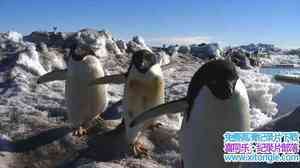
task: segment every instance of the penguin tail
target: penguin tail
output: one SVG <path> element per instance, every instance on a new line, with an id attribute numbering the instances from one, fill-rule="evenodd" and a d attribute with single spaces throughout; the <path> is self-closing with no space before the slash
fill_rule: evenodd
<path id="1" fill-rule="evenodd" d="M 178 100 L 169 102 L 164 104 L 159 105 L 142 113 L 131 121 L 130 126 L 131 127 L 133 127 L 147 120 L 163 115 L 169 113 L 174 113 L 183 112 L 187 110 L 188 108 L 188 103 L 186 99 L 187 98 L 183 98 Z"/>
<path id="2" fill-rule="evenodd" d="M 56 70 L 45 74 L 39 77 L 37 81 L 37 84 L 40 84 L 52 81 L 59 80 L 66 80 L 67 74 L 67 69 L 63 69 L 65 70 Z"/>
<path id="3" fill-rule="evenodd" d="M 121 84 L 125 83 L 126 79 L 126 75 L 124 74 L 115 74 L 117 75 L 112 75 L 106 76 L 99 78 L 98 78 L 94 80 L 89 83 L 89 86 L 92 86 L 98 84 L 107 84 L 111 83 L 116 84 Z"/>

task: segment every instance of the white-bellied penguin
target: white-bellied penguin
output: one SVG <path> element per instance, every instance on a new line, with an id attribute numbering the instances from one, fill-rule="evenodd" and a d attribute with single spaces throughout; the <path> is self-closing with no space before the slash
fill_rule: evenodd
<path id="1" fill-rule="evenodd" d="M 68 61 L 68 65 L 67 69 L 63 70 L 58 70 L 50 72 L 42 76 L 38 80 L 38 84 L 58 80 L 66 80 L 65 87 L 65 95 L 67 104 L 68 118 L 74 128 L 79 128 L 73 133 L 80 136 L 86 133 L 87 130 L 85 129 L 90 121 L 96 117 L 99 117 L 100 115 L 105 109 L 108 103 L 107 96 L 107 90 L 106 85 L 99 85 L 91 87 L 88 85 L 90 81 L 105 76 L 104 71 L 102 65 L 98 59 L 94 55 L 93 49 L 86 45 L 82 45 L 74 44 L 70 49 L 70 57 Z"/>
<path id="2" fill-rule="evenodd" d="M 147 150 L 141 142 L 139 141 L 140 133 L 143 129 L 148 128 L 152 128 L 161 124 L 155 120 L 157 119 L 152 119 L 146 122 L 141 125 L 134 127 L 129 127 L 129 123 L 137 116 L 146 110 L 147 110 L 160 104 L 164 103 L 165 95 L 164 96 L 165 88 L 165 84 L 161 67 L 157 58 L 155 54 L 147 50 L 140 50 L 134 53 L 133 53 L 130 65 L 128 69 L 127 73 L 124 74 L 107 76 L 96 80 L 91 83 L 92 85 L 96 84 L 115 83 L 119 84 L 121 83 L 125 83 L 124 91 L 123 104 L 124 109 L 123 118 L 123 123 L 125 126 L 128 143 L 135 155 L 143 154 L 147 155 Z"/>
<path id="3" fill-rule="evenodd" d="M 130 126 L 135 127 L 141 123 L 159 115 L 170 113 L 184 112 L 184 119 L 182 127 L 179 134 L 180 147 L 183 160 L 184 168 L 192 168 L 196 167 L 211 168 L 236 167 L 236 165 L 224 162 L 223 157 L 223 134 L 227 131 L 250 131 L 249 101 L 246 88 L 241 80 L 240 80 L 234 64 L 231 62 L 223 60 L 213 60 L 203 65 L 194 75 L 191 80 L 186 97 L 179 100 L 163 104 L 144 112 L 132 121 Z"/>

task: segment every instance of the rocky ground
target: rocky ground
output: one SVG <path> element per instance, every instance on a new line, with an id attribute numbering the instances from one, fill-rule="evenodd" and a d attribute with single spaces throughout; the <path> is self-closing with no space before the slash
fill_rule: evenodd
<path id="1" fill-rule="evenodd" d="M 109 94 L 110 104 L 104 115 L 106 122 L 107 128 L 101 129 L 91 135 L 81 138 L 72 136 L 71 131 L 66 120 L 66 103 L 64 97 L 64 81 L 58 81 L 37 86 L 36 81 L 39 76 L 54 69 L 67 68 L 67 44 L 75 40 L 98 47 L 97 55 L 102 63 L 107 74 L 114 74 L 126 71 L 131 56 L 126 51 L 128 46 L 132 50 L 143 48 L 149 49 L 140 38 L 136 37 L 126 45 L 122 42 L 114 40 L 109 33 L 88 30 L 69 34 L 55 34 L 55 40 L 51 40 L 53 34 L 45 33 L 26 37 L 27 41 L 15 34 L 0 34 L 0 41 L 1 45 L 0 50 L 0 134 L 0 167 L 28 167 L 32 168 L 49 167 L 77 167 L 86 168 L 95 167 L 99 168 L 118 167 L 144 168 L 167 167 L 178 167 L 180 156 L 177 133 L 180 127 L 180 115 L 175 115 L 164 121 L 164 127 L 153 131 L 144 131 L 143 140 L 150 152 L 150 158 L 134 158 L 128 151 L 124 138 L 124 129 L 115 127 L 121 122 L 123 85 L 109 85 Z M 251 105 L 251 122 L 252 128 L 257 128 L 270 121 L 277 112 L 276 104 L 271 100 L 280 90 L 282 86 L 273 83 L 269 77 L 258 73 L 254 70 L 239 70 L 242 79 L 247 87 Z M 166 84 L 166 101 L 174 100 L 185 96 L 189 82 L 192 76 L 204 62 L 201 58 L 177 54 L 171 57 L 164 53 L 159 53 L 165 64 L 171 59 L 172 66 L 164 72 Z M 45 37 L 44 41 L 40 36 Z"/>

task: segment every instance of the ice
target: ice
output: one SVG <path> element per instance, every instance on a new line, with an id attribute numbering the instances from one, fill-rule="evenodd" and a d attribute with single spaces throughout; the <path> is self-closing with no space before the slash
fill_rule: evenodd
<path id="1" fill-rule="evenodd" d="M 17 43 L 20 42 L 24 41 L 23 40 L 23 35 L 17 32 L 11 31 L 10 30 L 7 34 L 7 39 Z"/>
<path id="2" fill-rule="evenodd" d="M 99 38 L 98 40 L 97 38 L 97 45 L 95 47 L 96 49 L 95 54 L 98 56 L 106 56 L 108 55 L 107 51 L 105 47 L 105 41 L 107 41 L 103 38 Z"/>
<path id="3" fill-rule="evenodd" d="M 122 40 L 118 40 L 117 39 L 116 44 L 118 47 L 120 51 L 125 52 L 127 48 L 126 42 Z"/>
<path id="4" fill-rule="evenodd" d="M 129 45 L 132 45 L 136 48 L 141 49 L 145 49 L 151 51 L 152 51 L 146 44 L 144 39 L 140 36 L 135 36 L 131 39 L 133 40 L 128 43 L 132 43 Z"/>
<path id="5" fill-rule="evenodd" d="M 300 65 L 300 60 L 299 56 L 295 55 L 270 55 L 270 57 L 268 58 L 260 58 L 260 59 L 263 63 L 263 64 L 268 66 L 282 64 L 289 64 Z"/>
<path id="6" fill-rule="evenodd" d="M 140 36 L 134 36 L 133 39 L 134 42 L 140 45 L 141 45 L 141 46 L 146 48 L 147 47 L 145 43 L 145 40 Z"/>
<path id="7" fill-rule="evenodd" d="M 279 93 L 283 88 L 283 86 L 282 85 L 277 83 L 273 83 L 270 76 L 260 73 L 256 72 L 256 70 L 245 70 L 239 69 L 240 78 L 241 78 L 245 85 L 246 86 L 250 102 L 250 106 L 251 110 L 250 109 L 251 119 L 251 128 L 255 128 L 264 124 L 271 120 L 278 112 L 277 105 L 278 104 L 273 101 L 273 97 Z"/>
<path id="8" fill-rule="evenodd" d="M 64 59 L 64 55 L 63 54 L 51 49 L 50 50 L 46 49 L 46 50 L 39 51 L 39 60 L 41 64 L 47 72 L 54 71 L 52 70 L 59 69 L 65 69 L 66 67 L 66 63 Z M 45 46 L 46 48 L 46 45 Z"/>
<path id="9" fill-rule="evenodd" d="M 101 57 L 105 57 L 109 55 L 111 53 L 119 55 L 122 54 L 115 41 L 114 41 L 111 33 L 104 30 L 100 31 L 99 31 L 92 29 L 83 29 L 76 33 L 76 40 L 77 40 L 82 44 L 86 44 L 93 48 L 96 55 L 97 56 L 100 58 Z"/>
<path id="10" fill-rule="evenodd" d="M 251 116 L 251 126 L 252 130 L 254 128 L 256 128 L 272 120 L 272 118 L 267 116 L 263 113 L 262 112 L 260 109 L 256 108 L 251 108 L 251 112 L 250 110 Z"/>
<path id="11" fill-rule="evenodd" d="M 31 44 L 28 44 L 26 51 L 20 53 L 19 56 L 18 61 L 17 59 L 17 64 L 25 66 L 29 70 L 31 70 L 35 72 L 36 74 L 41 75 L 46 73 L 46 71 L 42 65 L 41 64 L 39 60 L 39 55 L 36 49 L 35 45 Z"/>
<path id="12" fill-rule="evenodd" d="M 116 42 L 111 39 L 107 39 L 106 42 L 106 47 L 109 51 L 113 51 L 115 53 L 113 54 L 121 55 L 122 53 L 118 46 L 117 46 Z"/>
<path id="13" fill-rule="evenodd" d="M 170 56 L 163 51 L 157 53 L 158 58 L 160 61 L 159 60 L 160 64 L 161 65 L 165 65 L 170 63 Z"/>
<path id="14" fill-rule="evenodd" d="M 2 93 L 0 99 L 0 105 L 1 133 L 9 133 L 4 136 L 0 136 L 1 139 L 15 139 L 37 134 L 49 129 L 65 126 L 67 123 L 48 117 L 53 114 L 58 113 L 67 113 L 66 104 L 64 96 L 64 82 L 50 82 L 46 84 L 37 85 L 36 80 L 39 76 L 56 68 L 60 69 L 65 67 L 64 56 L 65 53 L 61 50 L 50 46 L 41 50 L 35 48 L 35 44 L 31 43 L 25 42 L 19 38 L 17 33 L 12 33 L 10 40 L 19 47 L 16 51 L 10 52 L 6 56 L 8 60 L 0 69 L 0 92 Z M 116 158 L 112 158 L 110 162 L 97 162 L 91 159 L 85 163 L 75 162 L 73 167 L 95 167 L 126 166 L 133 165 L 137 167 L 149 167 L 152 165 L 158 167 L 175 167 L 180 157 L 178 137 L 177 131 L 181 128 L 182 114 L 177 114 L 162 118 L 164 128 L 155 132 L 149 132 L 151 139 L 145 142 L 151 141 L 155 148 L 150 160 L 135 159 L 126 157 Z M 274 96 L 279 93 L 282 88 L 280 84 L 273 83 L 270 76 L 260 73 L 255 70 L 244 70 L 238 69 L 241 78 L 247 89 L 250 101 L 251 109 L 251 127 L 256 128 L 271 120 L 277 113 L 277 105 L 273 100 Z M 164 76 L 166 83 L 166 102 L 183 98 L 186 94 L 189 83 L 193 75 L 203 63 L 201 59 L 187 55 L 170 57 L 164 53 L 157 53 L 162 59 L 162 65 L 168 62 L 172 59 L 173 66 L 164 72 Z M 126 72 L 130 58 L 129 54 L 119 55 L 110 34 L 103 32 L 89 31 L 85 30 L 83 34 L 80 35 L 80 39 L 85 43 L 92 46 L 97 49 L 98 54 L 107 74 L 117 74 L 122 72 Z M 68 159 L 67 154 L 79 152 L 74 149 L 79 149 L 80 144 L 75 148 L 71 145 L 72 141 L 71 138 L 62 138 L 52 143 L 31 151 L 19 159 L 25 159 L 43 164 L 50 162 L 56 164 L 58 160 L 63 160 Z M 117 102 L 122 100 L 123 94 L 123 85 L 109 85 L 109 96 L 110 104 L 113 105 Z M 147 47 L 143 40 L 138 38 L 134 40 L 137 48 Z M 46 153 L 44 157 L 39 157 L 41 152 Z M 104 57 L 109 53 L 115 53 L 108 57 Z M 118 112 L 122 113 L 122 107 L 120 107 Z M 109 144 L 104 143 L 109 147 L 114 147 Z M 100 147 L 100 153 L 93 154 L 103 154 Z M 123 49 L 126 43 L 122 43 Z"/>

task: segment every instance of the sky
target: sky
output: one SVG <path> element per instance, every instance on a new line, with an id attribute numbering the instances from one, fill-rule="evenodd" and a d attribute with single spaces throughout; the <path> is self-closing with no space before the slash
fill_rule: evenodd
<path id="1" fill-rule="evenodd" d="M 241 45 L 260 42 L 265 43 L 270 43 L 282 48 L 300 48 L 300 0 L 179 0 L 90 0 L 0 0 L 0 32 L 5 32 L 9 30 L 13 30 L 24 34 L 28 34 L 33 31 L 51 31 L 54 26 L 58 26 L 58 31 L 77 31 L 84 28 L 105 29 L 111 32 L 116 39 L 130 40 L 134 35 L 140 35 L 145 39 L 146 43 L 151 45 L 172 44 L 176 43 L 181 44 L 186 44 L 208 42 L 218 42 L 221 46 L 236 45 Z"/>

